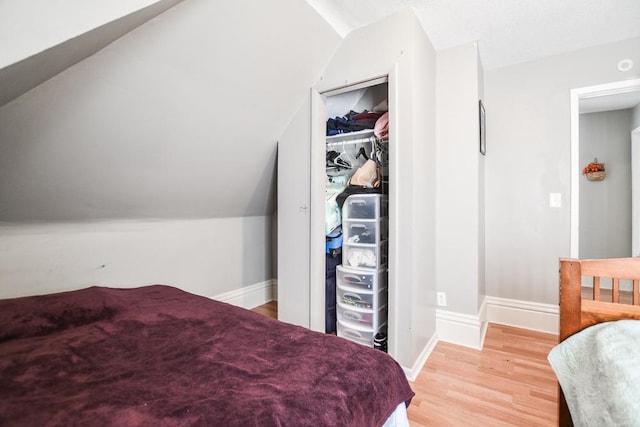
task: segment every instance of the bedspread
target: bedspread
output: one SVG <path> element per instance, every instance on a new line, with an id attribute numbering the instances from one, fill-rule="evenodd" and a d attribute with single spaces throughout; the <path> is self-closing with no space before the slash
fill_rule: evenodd
<path id="1" fill-rule="evenodd" d="M 132 289 L 94 287 L 70 292 L 0 301 L 0 425 L 222 425 L 226 426 L 275 425 L 325 425 L 364 426 L 381 425 L 399 403 L 409 403 L 413 394 L 400 366 L 388 355 L 333 336 L 314 332 L 246 310 L 185 292 L 169 286 L 156 285 Z"/>
<path id="2" fill-rule="evenodd" d="M 621 320 L 602 323 L 589 327 L 570 337 L 553 348 L 547 358 L 555 372 L 564 394 L 575 426 L 640 426 L 640 356 L 640 320 Z"/>

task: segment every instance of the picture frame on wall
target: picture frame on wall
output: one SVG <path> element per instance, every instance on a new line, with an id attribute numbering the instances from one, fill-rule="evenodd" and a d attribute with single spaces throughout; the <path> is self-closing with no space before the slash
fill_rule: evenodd
<path id="1" fill-rule="evenodd" d="M 482 100 L 479 100 L 479 150 L 482 155 L 486 155 L 486 115 L 484 106 Z"/>

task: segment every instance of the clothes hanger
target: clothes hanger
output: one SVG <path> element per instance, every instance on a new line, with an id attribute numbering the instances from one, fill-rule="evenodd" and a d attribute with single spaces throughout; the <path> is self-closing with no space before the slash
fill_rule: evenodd
<path id="1" fill-rule="evenodd" d="M 368 156 L 364 147 L 360 147 L 360 148 L 356 156 L 356 159 L 359 159 L 360 157 L 361 156 L 365 158 L 365 160 L 369 160 L 369 156 Z"/>
<path id="2" fill-rule="evenodd" d="M 342 149 L 339 156 L 338 157 L 334 159 L 334 163 L 346 169 L 350 169 L 354 166 L 352 166 L 355 162 L 353 158 L 352 159 L 350 155 L 345 148 L 345 143 L 346 142 L 342 141 Z"/>
<path id="3" fill-rule="evenodd" d="M 326 152 L 326 167 L 329 168 L 335 168 L 339 166 L 335 164 L 335 160 L 340 154 L 340 153 L 333 150 Z"/>

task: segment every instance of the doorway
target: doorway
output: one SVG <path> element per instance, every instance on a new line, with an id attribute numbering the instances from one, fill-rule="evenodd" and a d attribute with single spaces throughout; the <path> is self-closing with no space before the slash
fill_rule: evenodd
<path id="1" fill-rule="evenodd" d="M 387 294 L 387 283 L 392 282 L 388 277 L 389 235 L 393 222 L 389 220 L 388 203 L 380 201 L 379 206 L 385 206 L 385 219 L 380 214 L 380 224 L 374 225 L 376 240 L 371 242 L 360 240 L 364 235 L 351 231 L 366 229 L 372 219 L 363 218 L 356 221 L 348 215 L 340 219 L 342 227 L 342 258 L 333 265 L 327 252 L 333 248 L 334 230 L 339 223 L 333 223 L 340 215 L 335 215 L 335 210 L 341 211 L 340 198 L 351 189 L 351 176 L 366 165 L 377 164 L 377 182 L 369 187 L 362 199 L 373 200 L 378 195 L 386 202 L 391 194 L 389 177 L 393 168 L 389 161 L 394 150 L 391 135 L 382 136 L 377 134 L 374 125 L 394 108 L 394 87 L 389 76 L 382 76 L 356 84 L 320 93 L 312 92 L 311 192 L 310 229 L 310 296 L 309 305 L 311 329 L 328 331 L 331 322 L 327 321 L 331 311 L 331 299 L 335 304 L 333 316 L 337 329 L 345 329 L 345 314 L 364 314 L 366 318 L 352 328 L 363 333 L 367 341 L 384 326 L 387 336 L 396 337 L 387 329 L 392 329 L 394 324 L 390 318 L 394 313 L 386 304 L 374 302 L 372 307 L 360 310 L 349 310 L 335 298 L 348 287 L 340 280 L 353 270 L 370 268 L 361 277 L 372 278 L 372 291 L 384 291 L 384 302 L 394 297 Z M 355 122 L 359 120 L 357 116 L 381 115 L 363 129 L 349 129 L 343 133 L 341 120 L 338 133 L 328 133 L 334 129 L 328 125 L 336 119 L 354 115 Z M 375 260 L 373 264 L 357 261 L 357 255 L 368 253 L 372 250 Z M 394 338 L 389 338 L 389 353 L 393 354 Z M 368 187 L 364 182 L 355 182 L 354 187 Z M 336 203 L 329 197 L 336 190 Z M 335 286 L 337 291 L 329 292 L 330 286 Z M 343 198 L 342 203 L 351 206 Z M 364 121 L 371 119 L 363 116 Z M 360 292 L 366 294 L 368 290 Z"/>
<path id="2" fill-rule="evenodd" d="M 571 90 L 571 229 L 570 256 L 574 258 L 580 258 L 580 184 L 582 177 L 582 166 L 580 151 L 580 113 L 586 111 L 607 111 L 630 108 L 640 108 L 640 79 L 629 80 L 575 89 Z M 633 248 L 640 247 L 640 222 L 632 218 L 640 216 L 639 212 L 631 213 L 632 223 Z M 631 206 L 640 206 L 640 186 L 631 184 L 632 188 L 632 201 Z M 633 176 L 632 183 L 638 173 L 640 166 L 632 165 Z M 639 156 L 632 151 L 632 160 Z M 630 133 L 636 134 L 635 130 L 628 128 Z M 633 253 L 635 256 L 637 251 L 635 248 Z M 632 144 L 632 150 L 636 149 Z"/>

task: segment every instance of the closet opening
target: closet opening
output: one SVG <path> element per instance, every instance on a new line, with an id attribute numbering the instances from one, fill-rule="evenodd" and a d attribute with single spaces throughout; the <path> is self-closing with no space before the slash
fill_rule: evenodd
<path id="1" fill-rule="evenodd" d="M 322 93 L 326 118 L 324 169 L 325 173 L 324 187 L 325 197 L 324 221 L 325 245 L 324 316 L 326 333 L 332 333 L 363 345 L 387 351 L 388 315 L 389 190 L 389 117 L 394 113 L 389 111 L 389 88 L 387 76 L 355 85 Z"/>

